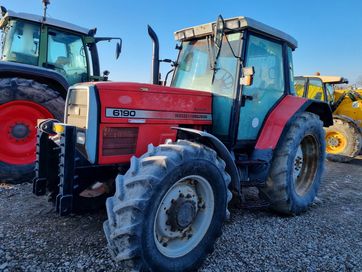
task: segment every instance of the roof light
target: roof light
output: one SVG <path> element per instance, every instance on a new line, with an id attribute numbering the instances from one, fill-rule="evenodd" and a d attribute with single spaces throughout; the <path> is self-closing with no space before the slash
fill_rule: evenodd
<path id="1" fill-rule="evenodd" d="M 240 23 L 239 19 L 232 19 L 234 20 L 230 20 L 225 22 L 226 26 L 226 28 L 231 29 L 236 29 L 240 28 Z"/>
<path id="2" fill-rule="evenodd" d="M 186 38 L 190 38 L 194 36 L 194 30 L 192 29 L 187 29 L 185 32 L 185 34 Z"/>
<path id="3" fill-rule="evenodd" d="M 187 37 L 185 37 L 185 34 L 182 30 L 181 32 L 177 32 L 175 35 L 176 40 L 183 40 Z"/>

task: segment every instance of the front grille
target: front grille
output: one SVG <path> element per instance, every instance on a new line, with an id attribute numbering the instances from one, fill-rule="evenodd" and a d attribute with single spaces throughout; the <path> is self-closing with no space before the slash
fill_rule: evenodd
<path id="1" fill-rule="evenodd" d="M 68 94 L 67 105 L 67 113 L 66 120 L 65 120 L 67 124 L 75 126 L 79 128 L 87 128 L 88 101 L 88 90 L 86 89 L 71 89 Z"/>
<path id="2" fill-rule="evenodd" d="M 103 156 L 110 156 L 125 155 L 134 154 L 136 150 L 136 146 L 138 134 L 138 128 L 129 128 L 111 127 L 107 127 L 103 129 L 103 139 L 102 152 Z"/>

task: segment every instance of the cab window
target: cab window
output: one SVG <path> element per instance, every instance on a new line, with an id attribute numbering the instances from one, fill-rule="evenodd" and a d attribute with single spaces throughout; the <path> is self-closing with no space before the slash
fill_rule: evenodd
<path id="1" fill-rule="evenodd" d="M 311 99 L 324 101 L 325 97 L 324 96 L 323 85 L 321 80 L 316 78 L 317 79 L 312 78 L 310 79 L 309 80 L 308 91 L 307 98 Z"/>
<path id="2" fill-rule="evenodd" d="M 14 20 L 9 23 L 9 25 L 4 31 L 4 40 L 2 56 L 2 60 L 16 62 L 33 65 L 38 65 L 39 50 L 40 32 L 40 26 L 35 24 L 30 23 L 16 20 Z"/>
<path id="3" fill-rule="evenodd" d="M 328 102 L 333 102 L 334 100 L 334 89 L 333 85 L 329 84 L 326 84 L 327 94 L 328 98 Z"/>
<path id="4" fill-rule="evenodd" d="M 85 47 L 81 36 L 76 35 L 52 29 L 50 29 L 48 33 L 48 52 L 47 61 L 48 65 L 53 66 L 55 70 L 59 72 L 65 76 L 69 84 L 73 84 L 85 81 L 89 78 L 87 77 L 88 73 Z"/>
<path id="5" fill-rule="evenodd" d="M 302 97 L 304 96 L 305 85 L 306 81 L 304 78 L 295 78 L 294 81 L 294 89 L 297 96 Z"/>

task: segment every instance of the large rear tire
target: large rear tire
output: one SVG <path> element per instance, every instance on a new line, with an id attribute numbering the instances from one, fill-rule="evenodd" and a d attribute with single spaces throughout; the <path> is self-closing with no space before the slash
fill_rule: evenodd
<path id="1" fill-rule="evenodd" d="M 325 145 L 323 125 L 318 116 L 312 113 L 305 112 L 296 118 L 279 144 L 275 151 L 271 167 L 270 175 L 265 187 L 260 189 L 262 194 L 271 204 L 271 208 L 275 211 L 285 214 L 299 214 L 305 211 L 312 203 L 317 194 L 319 188 L 324 167 L 325 153 Z"/>
<path id="2" fill-rule="evenodd" d="M 20 78 L 4 78 L 0 80 L 0 137 L 2 140 L 0 147 L 0 181 L 4 181 L 12 184 L 28 181 L 34 176 L 34 167 L 36 143 L 36 129 L 37 119 L 54 118 L 61 120 L 63 119 L 64 105 L 64 101 L 58 92 L 45 85 L 32 80 Z"/>
<path id="3" fill-rule="evenodd" d="M 334 118 L 334 125 L 326 128 L 326 143 L 327 159 L 331 161 L 344 163 L 350 161 L 356 157 L 359 153 L 361 149 L 362 143 L 362 137 L 360 132 L 358 126 L 350 122 L 340 119 Z"/>
<path id="4" fill-rule="evenodd" d="M 217 156 L 215 151 L 202 145 L 185 141 L 179 141 L 174 144 L 167 144 L 157 147 L 149 146 L 148 152 L 139 159 L 133 158 L 131 162 L 131 167 L 124 176 L 119 175 L 116 180 L 116 194 L 107 200 L 106 204 L 108 216 L 108 220 L 104 222 L 104 229 L 108 242 L 108 246 L 113 257 L 122 263 L 124 270 L 179 271 L 189 271 L 197 269 L 206 257 L 208 253 L 212 252 L 215 241 L 221 234 L 222 224 L 228 214 L 227 205 L 231 198 L 231 192 L 227 189 L 231 179 L 225 170 L 225 163 Z"/>

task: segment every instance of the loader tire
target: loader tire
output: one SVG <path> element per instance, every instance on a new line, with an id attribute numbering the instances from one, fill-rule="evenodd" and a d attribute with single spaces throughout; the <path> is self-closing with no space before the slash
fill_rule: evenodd
<path id="1" fill-rule="evenodd" d="M 16 78 L 4 78 L 0 79 L 0 137 L 2 142 L 0 146 L 0 181 L 15 184 L 30 181 L 34 174 L 34 170 L 36 139 L 36 129 L 37 119 L 54 118 L 61 120 L 63 119 L 64 105 L 64 100 L 60 97 L 59 93 L 45 85 L 32 80 L 14 77 Z"/>
<path id="2" fill-rule="evenodd" d="M 323 125 L 317 115 L 308 112 L 304 112 L 293 121 L 283 139 L 281 139 L 275 151 L 271 166 L 270 174 L 265 187 L 260 189 L 261 193 L 270 203 L 273 210 L 277 212 L 289 215 L 295 215 L 304 212 L 312 203 L 317 194 L 319 188 L 324 167 L 325 153 L 325 146 Z"/>
<path id="3" fill-rule="evenodd" d="M 360 152 L 362 144 L 362 139 L 361 134 L 357 125 L 355 125 L 350 122 L 343 120 L 334 118 L 334 122 L 333 126 L 326 128 L 326 143 L 327 159 L 330 161 L 339 162 L 343 163 L 348 162 L 355 158 Z"/>
<path id="4" fill-rule="evenodd" d="M 176 143 L 161 145 L 157 147 L 149 146 L 148 152 L 138 159 L 134 157 L 131 160 L 131 167 L 124 176 L 118 175 L 116 179 L 116 192 L 114 196 L 107 199 L 106 205 L 108 217 L 103 226 L 111 254 L 115 260 L 120 262 L 124 270 L 165 271 L 192 271 L 198 268 L 208 254 L 212 252 L 216 240 L 221 234 L 221 229 L 223 222 L 228 214 L 227 205 L 231 198 L 231 193 L 228 189 L 231 179 L 225 170 L 225 163 L 217 155 L 215 151 L 200 144 L 181 140 Z"/>

